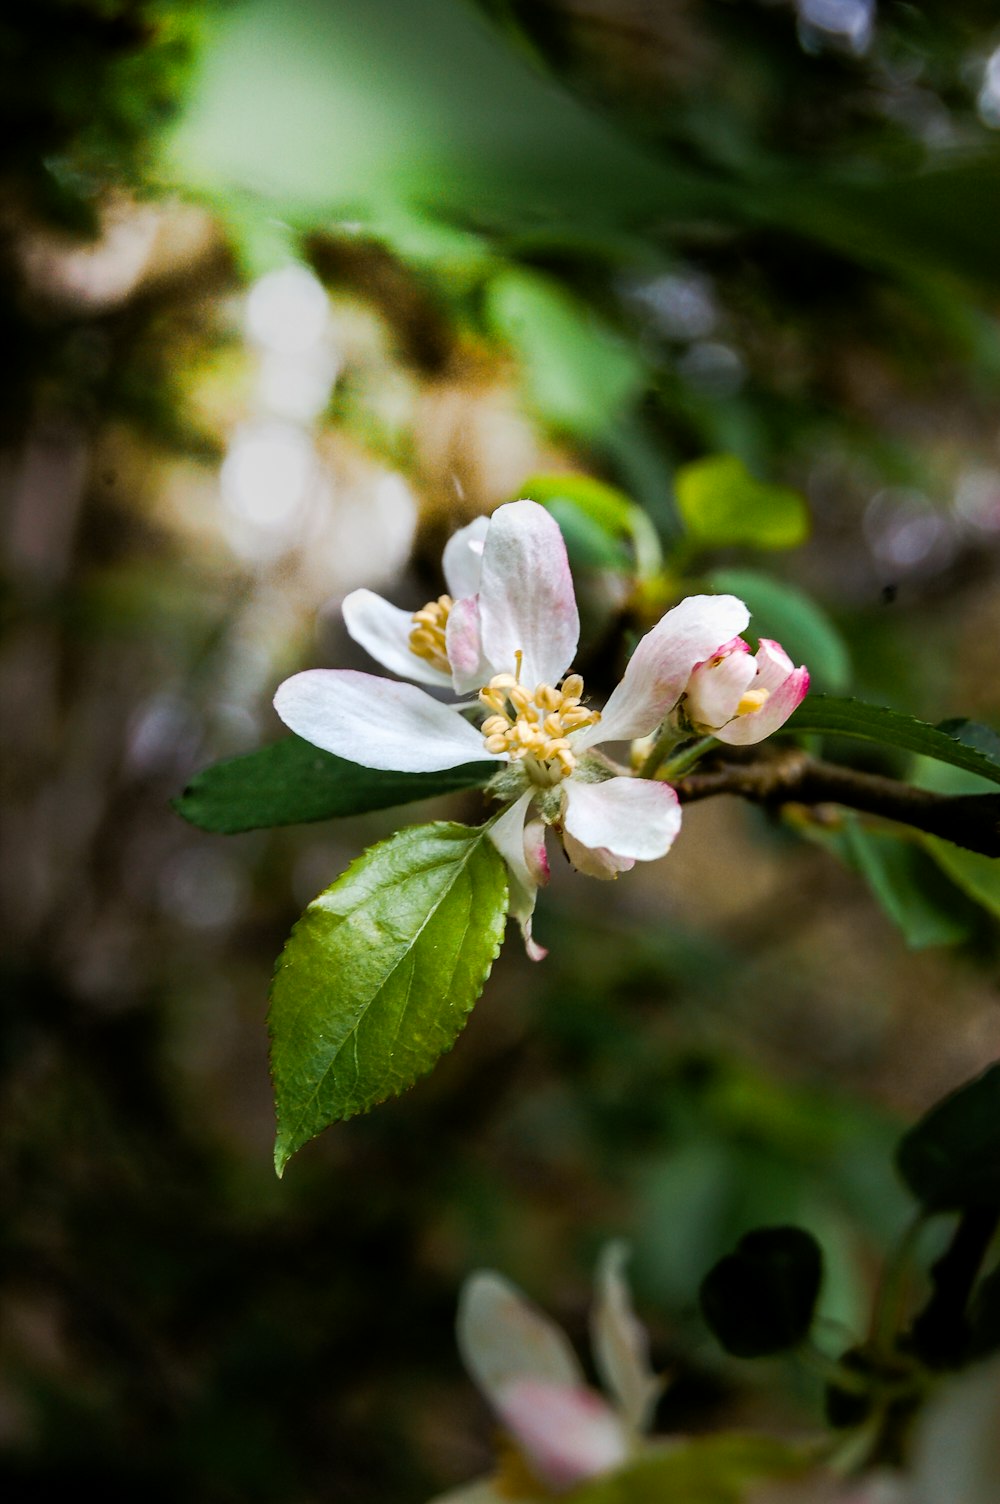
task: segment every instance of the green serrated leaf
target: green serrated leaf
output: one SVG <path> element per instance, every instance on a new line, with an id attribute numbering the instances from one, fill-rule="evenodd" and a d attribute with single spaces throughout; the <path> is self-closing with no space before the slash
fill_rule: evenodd
<path id="1" fill-rule="evenodd" d="M 406 1089 L 452 1046 L 484 984 L 502 942 L 507 896 L 505 865 L 483 829 L 441 822 L 402 830 L 369 850 L 306 909 L 280 956 L 272 985 L 269 1018 L 272 1072 L 278 1121 L 275 1161 L 279 1176 L 292 1154 L 329 1124 L 351 1117 Z"/>
<path id="2" fill-rule="evenodd" d="M 869 704 L 853 698 L 841 698 L 823 695 L 809 695 L 780 730 L 784 732 L 817 732 L 869 740 L 929 757 L 979 775 L 1000 785 L 1000 760 L 974 746 L 970 746 L 945 730 L 888 708 Z"/>
<path id="3" fill-rule="evenodd" d="M 640 578 L 650 578 L 662 565 L 662 554 L 656 530 L 645 512 L 618 489 L 591 476 L 567 472 L 535 475 L 526 481 L 521 494 L 530 497 L 551 511 L 571 543 L 574 528 L 579 542 L 596 553 L 593 563 L 621 570 L 634 569 Z"/>
<path id="4" fill-rule="evenodd" d="M 674 1443 L 668 1448 L 652 1448 L 618 1470 L 586 1484 L 566 1496 L 570 1504 L 690 1504 L 741 1504 L 750 1485 L 768 1480 L 788 1479 L 805 1472 L 808 1465 L 802 1451 L 785 1442 L 770 1437 L 729 1433 Z"/>
<path id="5" fill-rule="evenodd" d="M 1000 1064 L 994 1065 L 935 1105 L 899 1142 L 896 1159 L 898 1169 L 912 1192 L 929 1211 L 963 1211 L 972 1208 L 1000 1208 Z"/>
<path id="6" fill-rule="evenodd" d="M 849 863 L 862 873 L 881 908 L 902 932 L 908 945 L 915 950 L 936 945 L 958 944 L 968 938 L 975 926 L 975 913 L 964 894 L 946 877 L 917 840 L 864 826 L 860 821 L 852 819 L 845 824 L 843 832 L 844 853 Z"/>
<path id="7" fill-rule="evenodd" d="M 811 1324 L 822 1279 L 822 1254 L 814 1237 L 795 1225 L 757 1229 L 742 1238 L 735 1251 L 715 1264 L 700 1286 L 700 1305 L 707 1324 L 725 1350 L 741 1358 L 756 1358 L 787 1350 L 805 1339 Z"/>
<path id="8" fill-rule="evenodd" d="M 810 520 L 805 500 L 796 491 L 759 481 L 749 472 L 741 459 L 734 455 L 715 455 L 693 462 L 680 468 L 675 475 L 675 491 L 679 513 L 692 539 L 701 546 L 714 548 L 741 545 L 765 549 L 791 548 L 803 543 L 809 534 Z"/>
<path id="9" fill-rule="evenodd" d="M 480 762 L 432 773 L 410 773 L 367 769 L 322 750 L 292 735 L 280 741 L 244 756 L 222 762 L 199 772 L 173 805 L 182 816 L 204 830 L 227 834 L 294 823 L 309 822 L 373 811 L 484 784 L 495 771 L 495 763 Z"/>
<path id="10" fill-rule="evenodd" d="M 850 684 L 852 669 L 847 645 L 836 627 L 823 610 L 805 593 L 788 584 L 752 570 L 718 570 L 707 576 L 712 590 L 735 595 L 744 601 L 752 613 L 752 633 L 780 641 L 795 663 L 804 663 L 809 667 L 812 684 L 837 692 L 845 690 Z"/>

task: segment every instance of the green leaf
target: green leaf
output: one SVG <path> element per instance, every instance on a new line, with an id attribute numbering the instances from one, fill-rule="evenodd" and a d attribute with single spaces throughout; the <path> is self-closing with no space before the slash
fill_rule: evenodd
<path id="1" fill-rule="evenodd" d="M 675 475 L 675 489 L 678 508 L 689 534 L 698 545 L 714 548 L 742 545 L 765 549 L 792 548 L 804 542 L 809 533 L 810 521 L 806 502 L 797 492 L 756 480 L 736 455 L 708 456 L 681 467 Z"/>
<path id="2" fill-rule="evenodd" d="M 742 1504 L 749 1486 L 766 1480 L 785 1479 L 804 1473 L 807 1465 L 802 1453 L 785 1442 L 769 1437 L 728 1433 L 674 1443 L 668 1448 L 652 1448 L 615 1472 L 588 1483 L 566 1496 L 570 1504 L 691 1504 Z"/>
<path id="3" fill-rule="evenodd" d="M 871 705 L 856 699 L 809 694 L 781 729 L 785 732 L 818 732 L 869 740 L 929 757 L 979 775 L 1000 785 L 1000 758 L 965 743 L 949 731 L 881 706 Z"/>
<path id="4" fill-rule="evenodd" d="M 370 849 L 304 911 L 279 958 L 272 986 L 269 1019 L 272 1073 L 278 1122 L 275 1162 L 279 1175 L 294 1152 L 328 1125 L 364 1111 L 411 1086 L 453 1044 L 485 982 L 502 941 L 507 899 L 506 868 L 483 828 L 440 822 L 402 830 Z"/>
<path id="5" fill-rule="evenodd" d="M 742 1238 L 734 1253 L 721 1259 L 703 1280 L 699 1295 L 704 1319 L 722 1346 L 737 1357 L 750 1358 L 772 1355 L 797 1345 L 809 1332 L 822 1279 L 822 1255 L 816 1240 L 800 1227 L 786 1226 L 754 1230 Z"/>
<path id="6" fill-rule="evenodd" d="M 638 389 L 644 372 L 639 358 L 610 327 L 601 323 L 590 309 L 575 300 L 556 283 L 538 274 L 509 269 L 498 274 L 490 281 L 485 304 L 486 316 L 494 332 L 509 344 L 517 354 L 532 403 L 547 422 L 587 438 L 603 432 L 612 424 Z"/>
<path id="7" fill-rule="evenodd" d="M 901 1140 L 896 1155 L 897 1167 L 912 1193 L 930 1211 L 962 1211 L 973 1208 L 1000 1208 L 1000 1064 L 995 1064 L 935 1105 Z"/>
<path id="8" fill-rule="evenodd" d="M 803 592 L 791 585 L 751 570 L 717 570 L 707 577 L 712 590 L 735 595 L 744 601 L 752 613 L 752 631 L 758 638 L 762 636 L 779 641 L 796 664 L 805 663 L 809 669 L 812 684 L 840 693 L 850 685 L 852 670 L 848 649 L 839 631 L 823 610 Z"/>
<path id="9" fill-rule="evenodd" d="M 556 518 L 571 549 L 575 537 L 582 563 L 626 571 L 634 569 L 641 579 L 654 575 L 661 566 L 662 556 L 657 533 L 646 513 L 618 489 L 592 477 L 575 473 L 533 475 L 526 481 L 521 493 L 546 507 Z M 592 557 L 585 557 L 589 548 Z"/>
<path id="10" fill-rule="evenodd" d="M 851 818 L 843 828 L 844 854 L 849 863 L 862 873 L 883 911 L 901 930 L 909 946 L 914 949 L 960 943 L 969 937 L 975 925 L 975 912 L 963 894 L 943 874 L 921 845 L 909 837 L 867 827 Z"/>
<path id="11" fill-rule="evenodd" d="M 952 882 L 975 901 L 1000 918 L 1000 860 L 961 848 L 948 841 L 932 836 L 924 836 L 922 840 L 926 849 Z"/>
<path id="12" fill-rule="evenodd" d="M 218 763 L 198 773 L 172 806 L 184 817 L 204 830 L 227 834 L 281 825 L 322 820 L 386 808 L 484 784 L 495 770 L 495 764 L 483 761 L 433 773 L 410 773 L 368 769 L 324 751 L 292 735 L 281 741 L 246 755 Z"/>

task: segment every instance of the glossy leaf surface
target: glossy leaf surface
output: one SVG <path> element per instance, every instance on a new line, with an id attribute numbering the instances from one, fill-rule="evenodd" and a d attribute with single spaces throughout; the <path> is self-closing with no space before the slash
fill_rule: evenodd
<path id="1" fill-rule="evenodd" d="M 364 1111 L 411 1086 L 453 1044 L 482 989 L 502 941 L 507 896 L 505 864 L 482 830 L 441 822 L 402 830 L 369 850 L 306 909 L 280 956 L 271 990 L 271 1062 L 278 1122 L 275 1162 L 280 1175 L 291 1154 L 328 1125 Z"/>
<path id="2" fill-rule="evenodd" d="M 411 773 L 368 769 L 322 750 L 297 737 L 291 736 L 249 754 L 218 763 L 198 773 L 173 805 L 182 816 L 204 830 L 227 834 L 294 823 L 310 822 L 386 808 L 484 784 L 495 770 L 494 762 L 472 763 L 434 773 Z"/>

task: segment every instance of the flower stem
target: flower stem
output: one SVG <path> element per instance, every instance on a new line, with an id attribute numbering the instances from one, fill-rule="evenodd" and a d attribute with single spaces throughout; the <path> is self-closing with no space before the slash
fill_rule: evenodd
<path id="1" fill-rule="evenodd" d="M 698 739 L 684 747 L 673 757 L 664 762 L 659 774 L 668 782 L 687 772 L 715 743 L 715 738 L 709 735 Z"/>

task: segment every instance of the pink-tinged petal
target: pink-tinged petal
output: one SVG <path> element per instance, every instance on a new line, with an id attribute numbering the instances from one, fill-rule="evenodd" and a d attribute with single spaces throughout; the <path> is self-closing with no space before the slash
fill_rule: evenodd
<path id="1" fill-rule="evenodd" d="M 490 759 L 480 732 L 461 716 L 455 708 L 443 705 L 415 686 L 353 671 L 316 669 L 302 672 L 283 682 L 274 698 L 275 710 L 290 730 L 318 747 L 366 767 L 413 772 L 444 770 L 467 762 Z"/>
<path id="2" fill-rule="evenodd" d="M 591 1313 L 591 1343 L 598 1371 L 605 1390 L 615 1398 L 621 1415 L 632 1432 L 639 1433 L 648 1428 L 664 1381 L 650 1367 L 648 1334 L 634 1312 L 628 1283 L 624 1271 L 627 1255 L 626 1246 L 619 1240 L 604 1246 L 598 1264 L 595 1303 Z"/>
<path id="3" fill-rule="evenodd" d="M 993 1357 L 976 1363 L 962 1373 L 945 1379 L 918 1416 L 912 1441 L 909 1504 L 996 1504 L 1000 1491 L 1000 1361 Z"/>
<path id="4" fill-rule="evenodd" d="M 608 700 L 599 723 L 574 734 L 574 749 L 609 741 L 630 740 L 650 734 L 676 705 L 695 666 L 711 657 L 724 644 L 740 634 L 749 623 L 749 613 L 743 602 L 730 595 L 688 597 L 667 613 L 656 626 L 639 641 L 620 682 Z"/>
<path id="5" fill-rule="evenodd" d="M 508 870 L 508 913 L 519 923 L 529 959 L 543 960 L 548 951 L 532 939 L 532 922 L 538 887 L 548 881 L 549 871 L 544 842 L 544 827 L 541 821 L 525 823 L 528 808 L 537 791 L 531 788 L 495 820 L 488 830 L 488 836 L 504 859 Z"/>
<path id="6" fill-rule="evenodd" d="M 531 1379 L 572 1389 L 586 1384 L 582 1369 L 565 1333 L 504 1277 L 490 1270 L 474 1272 L 465 1282 L 460 1295 L 457 1322 L 457 1344 L 466 1369 L 494 1410 L 498 1412 L 504 1392 L 516 1382 Z"/>
<path id="7" fill-rule="evenodd" d="M 699 730 L 712 729 L 726 725 L 736 713 L 744 693 L 756 679 L 756 661 L 746 652 L 732 652 L 723 656 L 715 655 L 695 669 L 688 682 L 683 712 L 692 725 Z"/>
<path id="8" fill-rule="evenodd" d="M 732 745 L 747 745 L 756 744 L 781 727 L 804 698 L 809 686 L 809 671 L 803 666 L 793 671 L 769 696 L 759 710 L 737 717 L 727 725 L 712 733 L 720 740 Z"/>
<path id="9" fill-rule="evenodd" d="M 499 1417 L 524 1454 L 539 1479 L 555 1492 L 567 1491 L 585 1480 L 606 1473 L 621 1465 L 629 1455 L 629 1437 L 620 1419 L 602 1397 L 588 1387 L 570 1387 L 535 1379 L 522 1379 L 503 1389 L 497 1409 Z"/>
<path id="10" fill-rule="evenodd" d="M 630 871 L 635 865 L 635 859 L 619 856 L 605 847 L 593 848 L 584 845 L 564 829 L 562 839 L 565 852 L 575 870 L 585 875 L 601 880 L 612 880 L 618 877 L 620 873 Z"/>
<path id="11" fill-rule="evenodd" d="M 663 856 L 671 846 L 680 828 L 681 810 L 675 791 L 665 783 L 622 776 L 597 784 L 586 784 L 571 778 L 565 784 L 564 828 L 570 836 L 591 849 L 605 848 L 619 857 L 650 860 Z"/>
<path id="12" fill-rule="evenodd" d="M 755 660 L 757 668 L 757 678 L 752 688 L 763 688 L 771 692 L 778 688 L 794 669 L 795 665 L 780 644 L 773 640 L 761 638 Z"/>
<path id="13" fill-rule="evenodd" d="M 517 652 L 522 654 L 521 682 L 532 689 L 540 682 L 555 684 L 572 664 L 579 636 L 579 619 L 565 545 L 558 525 L 542 507 L 527 499 L 500 506 L 491 518 L 484 549 L 479 598 L 483 655 L 495 672 L 515 672 Z"/>
<path id="14" fill-rule="evenodd" d="M 446 650 L 452 672 L 452 682 L 458 694 L 476 691 L 487 683 L 493 671 L 482 659 L 480 620 L 478 597 L 471 596 L 455 600 L 449 615 L 446 630 Z"/>
<path id="15" fill-rule="evenodd" d="M 490 517 L 480 516 L 464 527 L 455 532 L 449 539 L 443 552 L 442 568 L 447 589 L 453 599 L 473 596 L 478 592 L 482 565 L 484 541 L 490 524 Z"/>
<path id="16" fill-rule="evenodd" d="M 367 589 L 359 589 L 345 597 L 342 607 L 343 618 L 350 636 L 384 667 L 404 678 L 441 687 L 451 687 L 451 676 L 436 668 L 410 650 L 409 639 L 413 626 L 412 614 L 395 606 Z"/>

